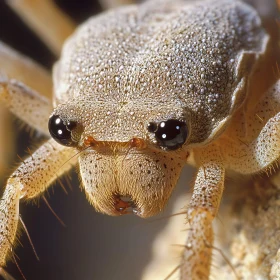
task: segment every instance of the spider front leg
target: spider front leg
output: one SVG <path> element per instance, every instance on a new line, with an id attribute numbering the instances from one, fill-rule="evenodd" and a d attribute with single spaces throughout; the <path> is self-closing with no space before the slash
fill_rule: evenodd
<path id="1" fill-rule="evenodd" d="M 52 98 L 53 84 L 51 75 L 48 71 L 38 64 L 31 59 L 21 54 L 7 45 L 0 41 L 0 82 L 12 78 L 23 83 L 27 86 L 38 92 L 44 96 L 50 99 Z"/>
<path id="2" fill-rule="evenodd" d="M 44 69 L 30 59 L 20 54 L 5 44 L 0 41 L 0 116 L 0 125 L 1 129 L 0 146 L 0 175 L 7 168 L 7 164 L 12 156 L 13 155 L 14 135 L 10 128 L 11 124 L 11 121 L 7 112 L 2 106 L 4 103 L 1 97 L 4 97 L 2 91 L 5 87 L 6 89 L 12 87 L 7 85 L 10 81 L 9 78 L 11 77 L 23 83 L 28 87 L 39 92 L 45 96 L 51 99 L 52 85 L 51 75 Z M 31 107 L 31 103 L 27 102 L 27 106 L 20 106 L 20 108 L 15 108 L 18 113 L 22 116 L 22 109 L 24 108 Z M 10 101 L 14 98 L 18 101 L 14 104 L 18 104 L 19 99 L 13 94 L 13 98 L 10 95 Z M 47 109 L 46 116 L 48 117 L 52 109 Z M 13 80 L 13 84 L 16 84 L 15 80 Z M 21 94 L 22 98 L 25 94 L 25 93 Z M 42 114 L 40 114 L 40 119 L 42 119 Z M 38 99 L 44 99 L 43 97 Z"/>
<path id="3" fill-rule="evenodd" d="M 65 147 L 60 145 L 51 139 L 49 140 L 37 150 L 19 166 L 19 168 L 9 177 L 2 197 L 0 201 L 0 267 L 4 266 L 14 243 L 16 234 L 19 215 L 19 203 L 20 199 L 31 199 L 43 193 L 55 179 L 63 174 L 70 169 L 76 160 L 75 155 L 76 151 L 74 149 Z"/>
<path id="4" fill-rule="evenodd" d="M 231 129 L 225 138 L 221 138 L 219 146 L 220 145 L 224 152 L 226 163 L 228 168 L 243 174 L 251 174 L 263 171 L 268 171 L 276 166 L 280 157 L 280 81 L 278 81 L 271 89 L 267 91 L 263 98 L 251 112 L 247 112 L 244 118 L 246 121 L 240 120 L 239 114 L 233 122 L 235 125 Z M 246 125 L 246 136 L 240 139 L 238 135 L 241 135 L 242 127 L 240 127 L 241 122 Z"/>
<path id="5" fill-rule="evenodd" d="M 196 177 L 192 198 L 188 207 L 187 216 L 190 228 L 181 265 L 181 280 L 191 279 L 194 280 L 201 280 L 209 278 L 212 253 L 213 234 L 212 223 L 213 220 L 217 214 L 224 187 L 224 182 L 225 170 L 221 154 L 219 148 L 214 145 L 210 145 L 202 150 L 194 150 L 195 159 L 197 164 L 200 166 Z"/>
<path id="6" fill-rule="evenodd" d="M 245 174 L 249 174 L 256 173 L 262 171 L 268 171 L 276 166 L 279 160 L 280 156 L 280 112 L 266 123 L 256 140 L 247 145 L 243 144 L 242 146 L 234 145 L 233 153 L 230 156 L 229 164 L 233 170 Z"/>
<path id="7" fill-rule="evenodd" d="M 15 80 L 10 80 L 1 78 L 0 81 L 0 102 L 5 105 L 9 110 L 22 120 L 37 130 L 42 132 L 46 135 L 49 135 L 47 126 L 48 122 L 48 118 L 52 111 L 52 105 L 50 100 L 34 91 L 22 83 Z"/>
<path id="8" fill-rule="evenodd" d="M 72 159 L 75 154 L 75 150 L 70 148 L 66 148 L 58 144 L 53 140 L 49 140 L 43 145 L 30 157 L 24 161 L 8 180 L 2 197 L 0 201 L 0 267 L 5 265 L 5 262 L 15 240 L 19 214 L 19 200 L 22 198 L 33 198 L 45 191 L 48 186 L 59 176 L 71 168 L 71 162 L 76 158 Z M 17 80 L 10 80 L 3 75 L 0 80 L 0 102 L 5 105 L 13 113 L 32 127 L 47 135 L 49 135 L 47 125 L 49 116 L 52 111 L 52 106 L 50 100 Z"/>

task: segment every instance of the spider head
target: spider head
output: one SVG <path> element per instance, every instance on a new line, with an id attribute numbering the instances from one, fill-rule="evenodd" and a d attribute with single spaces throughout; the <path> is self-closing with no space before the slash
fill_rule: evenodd
<path id="1" fill-rule="evenodd" d="M 154 107 L 152 111 L 143 104 L 138 108 L 133 104 L 118 104 L 118 106 L 106 109 L 106 105 L 101 107 L 99 103 L 89 104 L 75 101 L 75 102 L 60 105 L 56 108 L 49 121 L 49 128 L 51 136 L 62 145 L 73 147 L 79 150 L 79 163 L 81 179 L 88 198 L 98 211 L 111 215 L 118 215 L 133 213 L 143 217 L 155 215 L 163 209 L 170 196 L 172 191 L 187 160 L 189 152 L 186 148 L 190 133 L 189 125 L 183 112 L 178 106 L 165 106 L 154 103 Z"/>

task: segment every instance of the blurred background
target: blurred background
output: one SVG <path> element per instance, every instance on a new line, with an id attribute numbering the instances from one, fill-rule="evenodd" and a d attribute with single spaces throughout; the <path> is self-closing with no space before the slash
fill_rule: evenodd
<path id="1" fill-rule="evenodd" d="M 79 183 L 75 172 L 71 173 L 71 190 L 65 180 L 63 184 L 67 185 L 68 195 L 65 194 L 59 185 L 53 186 L 46 197 L 51 206 L 66 225 L 65 228 L 60 224 L 42 200 L 37 203 L 21 203 L 20 211 L 40 259 L 37 261 L 25 233 L 22 232 L 20 240 L 22 244 L 17 247 L 15 252 L 19 258 L 18 263 L 27 280 L 90 280 L 94 279 L 103 280 L 136 280 L 141 279 L 141 274 L 145 266 L 150 262 L 152 255 L 152 244 L 158 233 L 166 226 L 168 218 L 158 220 L 158 218 L 170 216 L 172 206 L 176 198 L 181 195 L 190 192 L 189 188 L 191 179 L 192 168 L 186 168 L 183 173 L 170 201 L 168 206 L 162 214 L 152 219 L 143 220 L 135 216 L 110 217 L 95 212 L 86 200 L 84 193 L 79 187 Z M 56 58 L 47 48 L 23 23 L 10 9 L 3 0 L 0 0 L 0 39 L 15 49 L 26 55 L 31 57 L 50 71 Z M 10 133 L 13 137 L 16 149 L 15 153 L 23 157 L 26 153 L 27 147 L 37 146 L 43 139 L 35 134 L 31 137 L 30 133 L 23 130 L 18 131 L 18 122 L 9 116 L 5 116 L 5 121 L 0 130 L 4 130 L 4 134 L 0 134 L 0 145 L 4 145 Z M 102 11 L 98 1 L 90 0 L 56 0 L 57 5 L 69 15 L 78 24 L 87 18 Z M 251 4 L 258 6 L 264 16 L 276 14 L 276 6 L 274 0 L 249 0 Z M 1 179 L 1 189 L 3 186 L 5 177 L 9 175 L 19 160 L 16 156 L 5 160 L 6 170 Z M 6 270 L 18 280 L 22 278 L 14 262 L 9 262 Z M 16 131 L 13 136 L 11 131 Z M 182 209 L 178 208 L 177 213 Z"/>

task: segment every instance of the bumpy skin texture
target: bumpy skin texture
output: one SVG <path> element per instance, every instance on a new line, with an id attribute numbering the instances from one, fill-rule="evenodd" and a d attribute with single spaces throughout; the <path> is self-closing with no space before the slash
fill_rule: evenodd
<path id="1" fill-rule="evenodd" d="M 76 124 L 71 129 L 71 147 L 64 147 L 50 140 L 43 145 L 15 171 L 9 179 L 0 204 L 0 266 L 4 265 L 6 256 L 15 237 L 18 217 L 19 198 L 32 198 L 42 193 L 55 178 L 71 168 L 70 159 L 74 161 L 78 158 L 82 182 L 88 198 L 97 210 L 112 215 L 122 215 L 133 209 L 134 213 L 142 217 L 154 216 L 164 207 L 185 163 L 192 163 L 198 168 L 191 200 L 187 210 L 187 220 L 191 226 L 181 263 L 181 279 L 208 279 L 210 272 L 213 237 L 212 221 L 216 217 L 223 191 L 226 168 L 246 174 L 271 169 L 280 157 L 280 118 L 279 107 L 267 101 L 271 99 L 279 101 L 279 83 L 276 77 L 259 89 L 254 86 L 265 64 L 270 70 L 268 35 L 262 27 L 259 16 L 252 8 L 239 1 L 219 0 L 196 2 L 160 0 L 151 1 L 139 6 L 130 6 L 92 18 L 79 28 L 64 46 L 61 59 L 54 68 L 54 110 L 52 116 L 58 116 L 63 123 Z M 32 109 L 33 104 L 41 104 L 44 119 L 49 109 L 49 103 L 29 88 L 8 79 L 1 82 L 0 97 L 16 115 L 23 109 Z M 188 136 L 182 147 L 172 150 L 161 147 L 155 136 L 147 127 L 150 122 L 156 123 L 173 119 L 186 123 Z M 36 122 L 26 113 L 26 121 L 35 126 Z M 262 121 L 255 127 L 256 117 Z M 23 93 L 28 97 L 19 99 Z M 14 104 L 13 99 L 22 101 Z M 128 203 L 123 197 L 130 198 Z"/>
<path id="2" fill-rule="evenodd" d="M 64 46 L 61 60 L 56 66 L 54 75 L 56 98 L 57 103 L 64 103 L 68 101 L 69 105 L 84 101 L 92 101 L 82 109 L 94 111 L 96 116 L 72 116 L 85 124 L 86 132 L 93 135 L 96 140 L 127 142 L 133 137 L 147 138 L 146 124 L 150 121 L 159 121 L 172 118 L 187 120 L 191 131 L 188 145 L 209 142 L 217 132 L 221 133 L 222 129 L 234 110 L 245 98 L 248 73 L 259 54 L 264 51 L 267 40 L 266 34 L 260 26 L 261 22 L 256 12 L 244 4 L 227 1 L 205 1 L 191 5 L 186 1 L 151 1 L 140 6 L 132 6 L 115 11 L 111 11 L 89 20 L 77 30 Z M 153 138 L 149 141 L 155 142 Z"/>
<path id="3" fill-rule="evenodd" d="M 86 136 L 90 136 L 99 142 L 128 142 L 134 138 L 144 139 L 147 146 L 137 157 L 139 165 L 126 160 L 120 160 L 122 167 L 105 156 L 99 158 L 103 148 L 85 152 L 80 158 L 81 176 L 89 198 L 99 211 L 114 214 L 113 194 L 130 195 L 139 209 L 138 214 L 142 216 L 150 216 L 162 209 L 176 182 L 184 161 L 188 155 L 188 149 L 193 146 L 201 146 L 211 141 L 224 130 L 233 113 L 246 97 L 249 72 L 253 67 L 259 56 L 265 50 L 268 38 L 255 11 L 244 3 L 227 1 L 199 1 L 192 5 L 186 1 L 151 1 L 139 6 L 132 6 L 109 12 L 89 20 L 77 30 L 64 46 L 61 59 L 54 68 L 55 94 L 55 104 L 59 104 L 54 113 L 61 116 L 65 121 L 74 120 L 84 128 L 80 143 L 81 147 Z M 170 119 L 177 119 L 188 123 L 189 137 L 181 150 L 168 153 L 159 149 L 154 134 L 147 131 L 148 122 L 157 122 Z M 109 157 L 122 157 L 125 151 L 107 146 L 105 150 Z M 153 161 L 155 156 L 166 159 L 159 161 L 168 168 L 162 170 L 162 165 L 146 165 L 145 162 Z M 95 167 L 89 163 L 98 157 L 98 169 L 94 177 L 90 176 L 88 170 Z M 146 179 L 145 185 L 134 182 L 135 174 L 139 180 L 143 175 Z M 147 207 L 147 196 L 155 198 L 155 202 Z M 114 175 L 101 174 L 102 170 L 114 170 Z M 154 181 L 155 177 L 163 178 L 161 172 L 166 173 L 163 180 Z M 128 153 L 133 157 L 134 150 Z M 146 170 L 152 170 L 149 175 Z M 97 184 L 99 190 L 94 189 Z"/>

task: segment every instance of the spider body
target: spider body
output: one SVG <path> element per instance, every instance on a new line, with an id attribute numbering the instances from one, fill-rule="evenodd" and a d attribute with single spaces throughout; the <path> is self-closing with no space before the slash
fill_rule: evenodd
<path id="1" fill-rule="evenodd" d="M 211 9 L 203 3 L 190 7 L 179 0 L 170 9 L 169 2 L 158 6 L 152 3 L 139 6 L 130 6 L 121 10 L 108 12 L 96 18 L 92 18 L 79 28 L 64 46 L 61 59 L 54 68 L 55 94 L 55 115 L 60 116 L 63 122 L 72 121 L 77 122 L 77 127 L 72 130 L 74 140 L 73 145 L 83 149 L 85 137 L 92 137 L 95 141 L 91 149 L 85 150 L 79 160 L 82 180 L 89 198 L 98 210 L 115 215 L 120 213 L 114 209 L 115 198 L 129 196 L 137 214 L 145 217 L 155 214 L 162 209 L 175 185 L 182 168 L 192 147 L 205 145 L 221 134 L 229 119 L 246 97 L 247 77 L 248 70 L 264 51 L 267 43 L 267 36 L 261 26 L 260 19 L 248 6 L 237 4 L 223 8 L 220 1 L 212 3 Z M 180 146 L 166 147 L 163 141 L 147 130 L 149 123 L 157 124 L 173 119 L 186 124 L 186 134 Z M 129 144 L 132 139 L 142 139 L 146 147 L 139 152 L 136 146 L 129 150 Z M 239 29 L 237 18 L 248 23 L 243 29 Z M 88 162 L 96 162 L 99 157 L 97 166 Z M 207 23 L 202 19 L 206 13 Z M 88 176 L 90 171 L 97 175 Z M 148 202 L 152 196 L 153 203 Z M 170 133 L 170 128 L 164 128 Z M 122 147 L 127 142 L 127 148 Z"/>
<path id="2" fill-rule="evenodd" d="M 210 271 L 213 237 L 212 222 L 217 214 L 223 190 L 226 168 L 246 175 L 269 169 L 279 160 L 280 142 L 279 132 L 280 112 L 279 84 L 273 76 L 264 85 L 259 86 L 258 76 L 269 63 L 270 51 L 269 38 L 256 11 L 242 2 L 225 0 L 201 1 L 194 3 L 178 0 L 174 1 L 150 1 L 139 6 L 135 5 L 114 10 L 89 20 L 77 29 L 64 45 L 61 58 L 55 65 L 53 74 L 54 86 L 53 110 L 50 101 L 16 80 L 5 78 L 1 82 L 0 98 L 11 110 L 31 125 L 46 133 L 49 128 L 52 138 L 44 144 L 14 172 L 8 180 L 0 206 L 1 211 L 0 222 L 0 265 L 4 265 L 17 228 L 19 198 L 34 198 L 44 192 L 54 179 L 66 172 L 78 161 L 82 183 L 88 199 L 98 211 L 111 215 L 123 215 L 131 212 L 142 217 L 148 217 L 156 214 L 163 209 L 170 196 L 184 165 L 190 163 L 198 168 L 192 198 L 187 211 L 187 219 L 191 226 L 181 266 L 181 279 L 207 279 Z M 39 114 L 35 121 L 30 112 Z"/>

